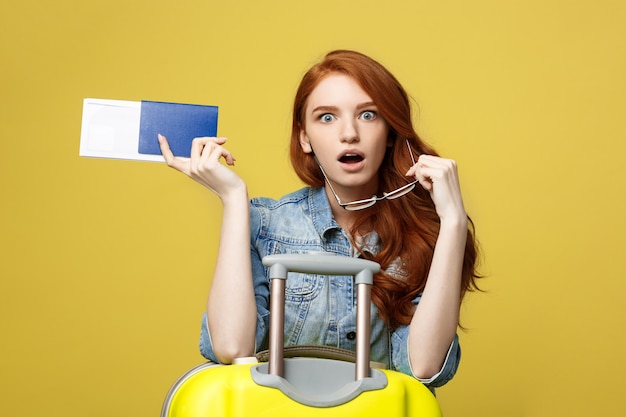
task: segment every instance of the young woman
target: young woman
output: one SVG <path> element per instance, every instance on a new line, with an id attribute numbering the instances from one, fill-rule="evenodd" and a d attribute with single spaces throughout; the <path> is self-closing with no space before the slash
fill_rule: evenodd
<path id="1" fill-rule="evenodd" d="M 267 254 L 322 251 L 344 256 L 360 256 L 380 263 L 382 272 L 376 275 L 372 292 L 371 359 L 415 377 L 431 387 L 441 386 L 454 376 L 460 357 L 457 332 L 460 304 L 466 291 L 475 288 L 477 251 L 472 227 L 463 205 L 455 162 L 441 157 L 418 137 L 413 127 L 408 95 L 393 75 L 378 62 L 358 52 L 342 50 L 331 52 L 305 74 L 295 96 L 290 151 L 294 171 L 308 186 L 278 199 L 248 198 L 245 182 L 226 166 L 234 164 L 234 156 L 225 148 L 226 138 L 195 138 L 190 159 L 178 158 L 171 153 L 165 137 L 158 137 L 167 164 L 189 176 L 221 197 L 224 209 L 218 255 L 202 329 L 200 347 L 204 357 L 224 364 L 267 348 L 269 320 L 269 278 L 261 260 Z M 355 350 L 355 290 L 351 277 L 332 277 L 294 273 L 286 282 L 285 345 L 325 345 Z"/>

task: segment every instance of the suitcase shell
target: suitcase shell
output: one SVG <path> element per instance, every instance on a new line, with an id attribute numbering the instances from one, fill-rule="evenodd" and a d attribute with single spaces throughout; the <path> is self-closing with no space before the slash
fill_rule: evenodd
<path id="1" fill-rule="evenodd" d="M 162 408 L 161 417 L 248 416 L 363 416 L 368 415 L 441 417 L 441 411 L 433 394 L 417 380 L 399 372 L 370 368 L 369 356 L 370 322 L 369 312 L 370 292 L 373 276 L 380 268 L 377 263 L 357 258 L 305 254 L 265 256 L 263 263 L 269 267 L 271 286 L 269 361 L 260 365 L 255 358 L 245 358 L 232 365 L 222 365 L 209 362 L 192 369 L 179 378 L 169 391 Z M 323 358 L 283 358 L 284 297 L 285 281 L 290 271 L 337 275 L 354 275 L 357 286 L 357 347 L 355 363 Z"/>
<path id="2" fill-rule="evenodd" d="M 161 417 L 193 417 L 226 416 L 238 417 L 319 416 L 397 416 L 442 417 L 441 410 L 433 394 L 422 384 L 410 376 L 394 371 L 382 370 L 388 381 L 388 385 L 383 389 L 363 392 L 353 400 L 340 405 L 325 407 L 315 407 L 302 404 L 289 398 L 278 389 L 256 385 L 251 376 L 251 369 L 256 364 L 224 365 L 206 363 L 190 370 L 175 383 L 169 393 L 163 406 Z"/>

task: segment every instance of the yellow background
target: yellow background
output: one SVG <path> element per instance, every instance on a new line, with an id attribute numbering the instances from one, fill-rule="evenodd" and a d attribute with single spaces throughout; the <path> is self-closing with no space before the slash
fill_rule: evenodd
<path id="1" fill-rule="evenodd" d="M 199 324 L 214 263 L 221 209 L 217 198 L 162 164 L 81 158 L 78 154 L 83 97 L 210 104 L 220 106 L 219 134 L 230 137 L 229 147 L 237 157 L 236 171 L 248 182 L 251 195 L 279 196 L 299 186 L 288 164 L 286 151 L 292 97 L 302 72 L 331 48 L 353 48 L 372 55 L 388 67 L 412 94 L 419 108 L 419 130 L 443 155 L 458 160 L 467 210 L 475 221 L 484 253 L 485 293 L 470 296 L 463 308 L 463 360 L 457 377 L 438 393 L 445 416 L 623 416 L 626 337 L 624 333 L 626 278 L 624 181 L 626 177 L 626 3 L 618 0 L 436 1 L 234 1 L 5 0 L 0 7 L 0 325 L 0 414 L 20 416 L 155 416 L 170 385 L 187 369 L 203 361 L 197 351 Z"/>

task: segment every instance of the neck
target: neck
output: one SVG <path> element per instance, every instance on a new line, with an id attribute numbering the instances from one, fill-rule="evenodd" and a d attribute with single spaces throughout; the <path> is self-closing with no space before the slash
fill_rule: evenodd
<path id="1" fill-rule="evenodd" d="M 351 232 L 353 226 L 358 213 L 354 211 L 350 211 L 345 209 L 339 205 L 333 193 L 326 183 L 325 190 L 328 201 L 329 201 L 334 220 L 347 232 Z"/>

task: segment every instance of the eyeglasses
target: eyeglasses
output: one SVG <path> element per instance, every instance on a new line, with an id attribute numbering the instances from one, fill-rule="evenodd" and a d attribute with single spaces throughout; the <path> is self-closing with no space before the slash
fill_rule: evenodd
<path id="1" fill-rule="evenodd" d="M 340 199 L 326 175 L 321 165 L 317 159 L 317 157 L 315 157 L 317 163 L 328 185 L 337 201 L 338 205 L 346 210 L 352 211 L 356 211 L 371 207 L 379 201 L 386 199 L 395 199 L 403 196 L 412 191 L 415 187 L 418 181 L 418 180 L 413 181 L 395 190 L 389 192 L 383 193 L 383 195 L 379 197 L 375 195 L 370 198 L 346 203 L 342 203 Z M 413 165 L 416 163 L 407 137 L 406 142 L 411 158 Z"/>

